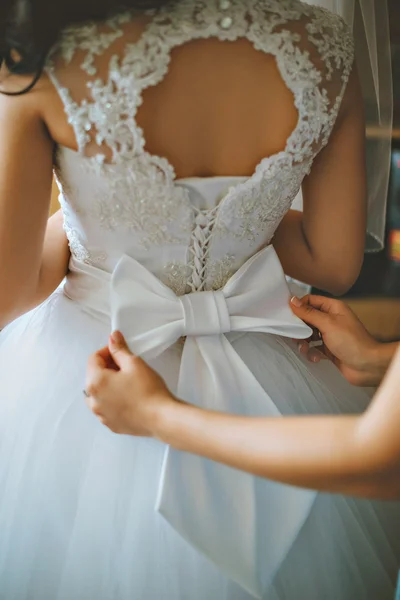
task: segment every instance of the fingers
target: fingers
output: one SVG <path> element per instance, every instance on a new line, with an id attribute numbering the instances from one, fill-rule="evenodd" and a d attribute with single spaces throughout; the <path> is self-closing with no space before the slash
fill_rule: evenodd
<path id="1" fill-rule="evenodd" d="M 321 362 L 323 360 L 328 360 L 328 357 L 320 350 L 316 348 L 310 348 L 308 354 L 308 359 L 310 362 L 317 363 Z"/>
<path id="2" fill-rule="evenodd" d="M 89 371 L 101 369 L 105 369 L 107 366 L 107 357 L 109 354 L 109 349 L 106 347 L 91 355 L 88 360 L 88 369 Z"/>
<path id="3" fill-rule="evenodd" d="M 295 297 L 291 299 L 291 308 L 295 315 L 308 324 L 318 329 L 323 333 L 329 323 L 329 314 L 326 314 L 317 308 L 311 305 L 309 301 L 310 296 L 305 299 L 301 300 Z"/>
<path id="4" fill-rule="evenodd" d="M 114 332 L 110 337 L 110 344 L 109 348 L 113 359 L 117 365 L 122 369 L 128 369 L 132 372 L 133 370 L 137 371 L 137 374 L 143 377 L 145 374 L 156 376 L 156 374 L 145 361 L 131 352 L 123 336 L 120 332 Z"/>
<path id="5" fill-rule="evenodd" d="M 308 295 L 299 300 L 302 305 L 306 304 L 322 312 L 322 313 L 334 315 L 341 314 L 347 310 L 347 305 L 340 300 L 330 298 L 322 296 L 314 295 Z"/>
<path id="6" fill-rule="evenodd" d="M 310 346 L 307 341 L 303 341 L 298 344 L 299 353 L 306 356 L 309 362 L 317 363 L 323 360 L 329 360 L 328 356 L 325 354 L 323 345 L 321 348 L 311 347 Z"/>
<path id="7" fill-rule="evenodd" d="M 109 353 L 107 348 L 104 348 L 91 355 L 88 360 L 86 374 L 86 385 L 85 389 L 88 395 L 90 396 L 94 395 L 94 390 L 97 390 L 98 386 L 98 382 L 103 380 L 107 369 L 107 358 L 106 358 Z"/>
<path id="8" fill-rule="evenodd" d="M 87 398 L 86 399 L 86 404 L 91 412 L 96 416 L 100 418 L 100 420 L 103 420 L 104 418 L 101 412 L 100 403 L 97 399 L 92 396 L 91 396 Z"/>
<path id="9" fill-rule="evenodd" d="M 132 366 L 132 359 L 134 356 L 129 349 L 124 337 L 119 331 L 113 333 L 110 337 L 109 344 L 109 349 L 113 359 L 118 367 L 121 369 L 125 369 Z"/>
<path id="10" fill-rule="evenodd" d="M 93 368 L 93 369 L 87 371 L 86 380 L 85 391 L 87 395 L 87 401 L 91 401 L 91 399 L 95 398 L 100 399 L 107 388 L 109 383 L 109 375 L 110 371 L 106 369 Z"/>
<path id="11" fill-rule="evenodd" d="M 98 396 L 108 380 L 110 352 L 107 347 L 100 350 L 89 357 L 87 366 L 86 377 L 86 385 L 85 390 L 88 396 L 87 403 L 90 407 L 91 398 Z"/>
<path id="12" fill-rule="evenodd" d="M 309 349 L 309 345 L 307 341 L 305 340 L 298 343 L 298 349 L 300 353 L 306 356 L 307 354 L 308 356 Z"/>

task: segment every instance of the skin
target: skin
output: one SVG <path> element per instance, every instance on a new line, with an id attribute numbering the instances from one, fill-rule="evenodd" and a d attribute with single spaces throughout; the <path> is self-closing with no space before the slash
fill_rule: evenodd
<path id="1" fill-rule="evenodd" d="M 174 50 L 169 74 L 162 83 L 146 91 L 137 122 L 144 129 L 148 152 L 167 158 L 174 167 L 178 178 L 197 176 L 251 176 L 261 159 L 283 150 L 298 118 L 291 93 L 285 86 L 273 58 L 258 52 L 244 39 L 229 44 L 210 39 L 191 42 Z M 75 134 L 66 117 L 62 103 L 52 83 L 44 74 L 33 90 L 25 95 L 12 97 L 0 94 L 0 254 L 3 258 L 0 264 L 0 329 L 37 304 L 67 275 L 68 253 L 65 238 L 54 231 L 62 231 L 60 222 L 47 223 L 50 203 L 54 151 L 59 144 L 77 151 Z M 344 292 L 356 279 L 362 262 L 365 231 L 366 201 L 366 182 L 364 160 L 365 130 L 361 95 L 357 73 L 353 70 L 329 144 L 319 154 L 303 186 L 304 213 L 290 211 L 279 226 L 273 242 L 286 273 L 292 277 L 336 294 Z M 57 67 L 60 83 L 72 87 L 81 64 L 78 60 L 67 65 L 59 61 Z M 2 77 L 2 90 L 15 91 L 30 83 L 31 77 Z M 144 26 L 142 18 L 130 24 L 132 39 L 139 38 Z M 120 39 L 109 52 L 122 52 Z M 55 248 L 59 260 L 51 258 Z M 226 98 L 235 98 L 235 102 L 227 103 Z"/>
<path id="2" fill-rule="evenodd" d="M 70 259 L 70 251 L 68 243 L 63 227 L 63 217 L 61 209 L 49 219 L 44 243 L 41 268 L 36 293 L 33 297 L 30 308 L 34 308 L 46 300 L 58 287 L 68 272 L 68 267 Z"/>
<path id="3" fill-rule="evenodd" d="M 314 417 L 292 417 L 273 419 L 247 418 L 206 411 L 190 406 L 176 399 L 167 388 L 163 380 L 138 357 L 131 354 L 121 334 L 117 332 L 112 335 L 108 346 L 89 358 L 87 374 L 87 402 L 90 408 L 108 428 L 119 434 L 152 436 L 182 451 L 194 453 L 256 475 L 284 483 L 328 492 L 349 494 L 364 497 L 390 499 L 400 499 L 400 390 L 398 385 L 400 369 L 400 351 L 396 353 L 398 345 L 380 345 L 372 339 L 349 309 L 342 302 L 311 296 L 301 302 L 296 299 L 291 302 L 295 314 L 320 330 L 324 344 L 323 350 L 335 356 L 335 365 L 351 380 L 361 384 L 378 382 L 394 355 L 394 361 L 368 410 L 362 416 Z M 300 350 L 309 353 L 310 360 L 321 360 L 322 356 L 306 346 Z"/>

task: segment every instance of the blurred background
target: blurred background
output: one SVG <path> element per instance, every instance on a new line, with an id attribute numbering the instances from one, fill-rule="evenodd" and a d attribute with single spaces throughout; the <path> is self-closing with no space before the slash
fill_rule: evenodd
<path id="1" fill-rule="evenodd" d="M 379 252 L 365 255 L 364 267 L 358 281 L 351 291 L 346 295 L 345 299 L 373 335 L 381 340 L 388 341 L 400 340 L 400 0 L 389 0 L 393 76 L 394 84 L 394 124 L 392 144 L 391 167 L 391 174 L 388 198 L 386 229 L 386 242 L 385 249 Z M 367 105 L 367 143 L 373 143 L 377 131 Z M 59 209 L 57 198 L 58 192 L 54 186 L 52 205 L 52 213 Z M 319 289 L 313 291 L 319 294 Z"/>
<path id="2" fill-rule="evenodd" d="M 400 0 L 389 0 L 394 96 L 394 124 L 392 142 L 391 173 L 387 207 L 386 234 L 386 245 L 383 251 L 366 255 L 363 269 L 358 281 L 351 291 L 347 294 L 346 299 L 370 331 L 378 338 L 388 341 L 400 340 Z M 377 134 L 373 121 L 367 107 L 367 143 L 371 144 Z"/>

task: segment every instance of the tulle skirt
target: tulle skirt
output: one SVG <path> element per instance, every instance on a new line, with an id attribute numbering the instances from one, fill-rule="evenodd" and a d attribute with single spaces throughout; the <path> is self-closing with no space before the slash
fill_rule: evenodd
<path id="1" fill-rule="evenodd" d="M 105 324 L 86 314 L 59 290 L 43 305 L 6 328 L 0 335 L 0 600 L 250 600 L 250 596 L 186 543 L 154 509 L 165 447 L 157 441 L 115 435 L 101 425 L 86 407 L 83 396 L 86 363 L 89 355 L 106 344 L 109 331 Z M 358 500 L 320 493 L 302 530 L 266 595 L 264 600 L 393 600 L 400 556 L 400 504 Z M 248 334 L 233 342 L 235 349 L 274 401 L 283 414 L 331 414 L 361 412 L 370 400 L 365 393 L 348 385 L 330 363 L 311 364 L 299 355 L 291 341 L 267 334 Z M 176 388 L 182 348 L 177 344 L 152 363 L 172 389 Z M 281 528 L 285 527 L 285 513 L 281 517 Z"/>

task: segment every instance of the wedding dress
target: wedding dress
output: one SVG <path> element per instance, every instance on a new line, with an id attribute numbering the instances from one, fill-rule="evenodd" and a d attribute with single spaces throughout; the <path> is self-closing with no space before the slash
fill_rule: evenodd
<path id="1" fill-rule="evenodd" d="M 148 15 L 148 24 L 138 40 L 130 36 L 133 13 L 120 15 L 103 24 L 90 24 L 68 29 L 50 59 L 46 70 L 58 91 L 75 132 L 79 151 L 58 147 L 56 167 L 67 234 L 72 252 L 71 268 L 65 284 L 39 308 L 13 322 L 0 334 L 0 600 L 326 600 L 389 600 L 393 598 L 400 547 L 400 506 L 316 493 L 267 482 L 199 458 L 172 451 L 155 440 L 113 435 L 86 409 L 82 392 L 88 355 L 104 345 L 113 326 L 122 329 L 134 351 L 141 354 L 166 378 L 168 385 L 190 403 L 247 415 L 330 414 L 361 412 L 368 404 L 367 394 L 350 386 L 330 363 L 310 364 L 298 353 L 292 338 L 305 338 L 310 330 L 293 316 L 288 306 L 289 292 L 278 259 L 270 243 L 277 226 L 295 198 L 320 149 L 328 143 L 352 67 L 353 47 L 351 36 L 342 20 L 326 11 L 294 0 L 184 0 Z M 147 153 L 144 136 L 135 119 L 144 90 L 161 82 L 168 72 L 172 49 L 189 41 L 211 37 L 230 41 L 245 37 L 258 51 L 273 55 L 298 111 L 298 123 L 284 150 L 261 161 L 253 176 L 177 180 L 168 160 Z M 68 65 L 79 63 L 68 83 Z M 107 76 L 99 74 L 106 61 Z"/>

